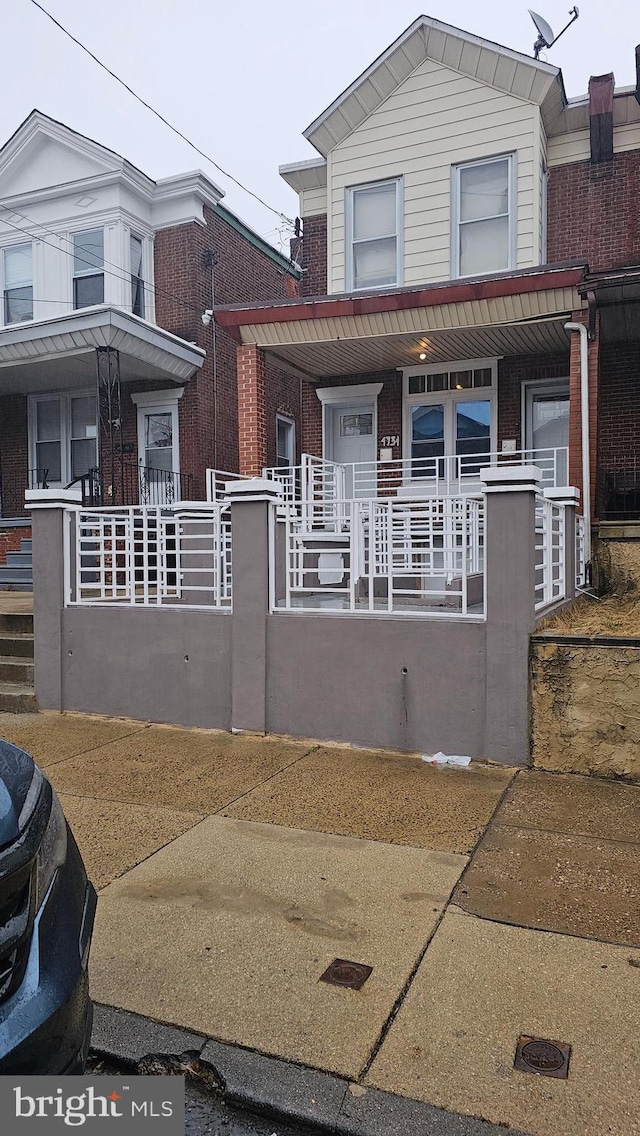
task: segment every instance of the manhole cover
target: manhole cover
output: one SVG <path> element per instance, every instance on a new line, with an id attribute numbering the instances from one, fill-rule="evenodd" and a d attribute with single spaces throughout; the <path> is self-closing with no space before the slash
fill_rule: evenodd
<path id="1" fill-rule="evenodd" d="M 514 1063 L 514 1068 L 524 1071 L 564 1079 L 568 1077 L 571 1046 L 566 1043 L 544 1039 L 535 1038 L 523 1035 L 518 1041 Z"/>
<path id="2" fill-rule="evenodd" d="M 321 976 L 319 980 L 331 984 L 347 988 L 358 990 L 362 987 L 372 972 L 372 967 L 352 961 L 340 959 L 335 959 Z"/>

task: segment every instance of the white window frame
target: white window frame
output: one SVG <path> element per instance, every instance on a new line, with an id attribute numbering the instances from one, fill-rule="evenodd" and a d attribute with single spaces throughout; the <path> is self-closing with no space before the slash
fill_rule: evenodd
<path id="1" fill-rule="evenodd" d="M 76 296 L 75 283 L 76 279 L 82 279 L 92 276 L 102 275 L 103 281 L 103 305 L 107 299 L 106 244 L 106 224 L 95 223 L 94 225 L 72 230 L 69 234 L 69 239 L 71 243 L 70 257 L 71 273 L 71 311 L 82 311 L 88 308 L 102 305 L 84 305 L 76 307 Z M 75 268 L 75 237 L 88 233 L 97 232 L 102 231 L 103 255 L 103 262 L 101 272 L 96 271 L 93 266 L 87 264 L 87 270 L 76 273 Z"/>
<path id="2" fill-rule="evenodd" d="M 97 403 L 95 387 L 88 389 L 82 388 L 62 391 L 34 393 L 28 397 L 28 438 L 29 470 L 37 469 L 37 428 L 36 403 L 55 400 L 60 402 L 60 422 L 61 478 L 59 482 L 52 481 L 48 483 L 55 486 L 68 484 L 71 480 L 71 400 L 75 398 L 88 397 L 96 398 L 96 464 L 99 460 L 97 436 L 99 429 L 99 417 Z"/>
<path id="3" fill-rule="evenodd" d="M 347 187 L 345 191 L 345 266 L 347 291 L 356 291 L 360 292 L 381 290 L 383 288 L 393 288 L 403 286 L 404 236 L 404 198 L 402 177 L 394 177 Z M 394 184 L 396 192 L 396 232 L 376 239 L 387 239 L 394 235 L 396 240 L 396 279 L 394 283 L 381 286 L 356 287 L 355 282 L 353 248 L 353 218 L 355 194 L 359 191 L 378 188 Z"/>
<path id="4" fill-rule="evenodd" d="M 288 459 L 286 467 L 280 468 L 293 468 L 296 464 L 296 428 L 295 419 L 291 416 L 277 411 L 276 416 L 276 447 L 275 451 L 276 461 L 276 466 L 278 466 L 278 424 L 281 422 L 290 428 L 287 435 L 289 452 Z"/>
<path id="5" fill-rule="evenodd" d="M 471 278 L 460 273 L 460 224 L 476 224 L 483 219 L 479 218 L 472 222 L 460 222 L 460 172 L 471 167 L 483 166 L 502 161 L 508 160 L 508 193 L 509 197 L 508 222 L 508 244 L 509 264 L 502 270 L 489 269 L 486 273 L 473 273 L 473 278 L 477 275 L 490 275 L 498 271 L 511 271 L 517 266 L 517 153 L 507 152 L 472 161 L 459 163 L 452 166 L 451 209 L 451 263 L 450 267 L 452 279 Z"/>
<path id="6" fill-rule="evenodd" d="M 409 462 L 412 458 L 412 438 L 411 407 L 420 406 L 445 404 L 445 423 L 444 456 L 452 456 L 455 450 L 454 423 L 446 421 L 454 413 L 450 411 L 448 416 L 446 406 L 463 401 L 489 401 L 491 405 L 490 416 L 490 453 L 496 452 L 497 444 L 497 413 L 498 403 L 497 380 L 498 358 L 450 361 L 407 368 L 403 368 L 403 411 L 402 415 L 403 429 L 402 450 L 403 458 Z M 445 390 L 431 393 L 409 394 L 409 377 L 463 370 L 488 369 L 492 370 L 492 381 L 490 386 L 457 390 Z M 447 430 L 453 436 L 447 440 Z M 451 442 L 453 449 L 448 448 Z"/>
<path id="7" fill-rule="evenodd" d="M 34 260 L 34 242 L 31 240 L 13 242 L 2 246 L 0 250 L 0 264 L 1 292 L 0 296 L 1 308 L 1 313 L 0 318 L 2 327 L 9 328 L 19 327 L 34 321 L 35 303 Z M 5 300 L 6 284 L 5 261 L 5 253 L 14 249 L 29 246 L 31 250 L 31 277 L 32 299 L 32 314 L 29 320 L 21 320 L 8 323 L 6 320 L 6 309 Z"/>

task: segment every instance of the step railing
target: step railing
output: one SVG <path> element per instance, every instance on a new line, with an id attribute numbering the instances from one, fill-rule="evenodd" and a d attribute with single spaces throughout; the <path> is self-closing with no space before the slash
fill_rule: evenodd
<path id="1" fill-rule="evenodd" d="M 536 496 L 535 521 L 535 610 L 539 611 L 565 598 L 566 509 L 564 505 L 553 501 L 540 494 Z"/>

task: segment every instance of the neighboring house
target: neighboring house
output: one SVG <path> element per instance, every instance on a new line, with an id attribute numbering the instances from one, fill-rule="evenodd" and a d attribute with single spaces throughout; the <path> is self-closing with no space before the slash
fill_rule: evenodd
<path id="1" fill-rule="evenodd" d="M 23 516 L 26 487 L 83 485 L 86 497 L 105 504 L 163 503 L 177 499 L 204 499 L 206 468 L 238 469 L 238 406 L 234 342 L 212 323 L 203 324 L 202 315 L 217 303 L 283 300 L 296 293 L 299 274 L 291 263 L 222 205 L 223 191 L 199 171 L 154 181 L 116 154 L 35 110 L 0 151 L 0 518 Z M 269 377 L 269 410 L 280 414 L 287 437 L 287 460 L 296 460 L 295 422 L 300 416 L 300 381 L 273 368 Z M 269 443 L 269 462 L 277 462 L 276 425 Z"/>
<path id="2" fill-rule="evenodd" d="M 219 326 L 237 337 L 239 380 L 249 395 L 240 411 L 240 432 L 253 440 L 241 453 L 241 470 L 252 475 L 271 463 L 267 365 L 276 363 L 303 379 L 302 451 L 344 466 L 343 494 L 359 496 L 379 490 L 456 492 L 475 483 L 480 466 L 504 460 L 540 465 L 546 486 L 583 485 L 583 468 L 588 468 L 592 517 L 640 516 L 640 91 L 632 88 L 614 90 L 613 74 L 590 79 L 588 96 L 567 100 L 560 69 L 421 15 L 304 133 L 321 156 L 281 167 L 282 176 L 299 194 L 304 236 L 296 254 L 303 271 L 301 298 L 216 311 Z M 581 369 L 581 333 L 564 329 L 567 322 L 588 327 L 588 361 Z M 581 407 L 581 381 L 589 399 Z"/>

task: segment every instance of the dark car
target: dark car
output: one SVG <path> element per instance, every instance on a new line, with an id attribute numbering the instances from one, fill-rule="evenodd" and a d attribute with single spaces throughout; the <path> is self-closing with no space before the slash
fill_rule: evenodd
<path id="1" fill-rule="evenodd" d="M 51 784 L 26 752 L 0 739 L 0 1075 L 82 1073 L 86 1059 L 92 1023 L 92 1007 L 89 999 L 87 966 L 96 905 L 96 892 L 87 877 L 80 855 Z"/>

